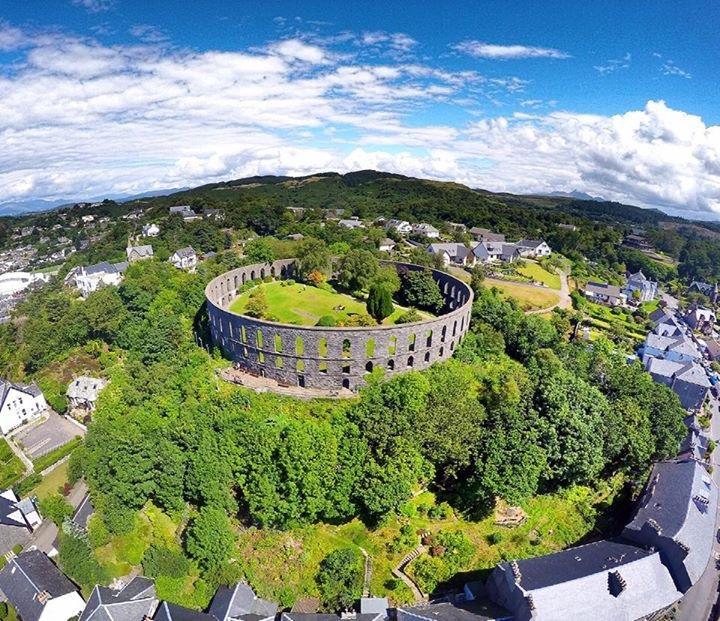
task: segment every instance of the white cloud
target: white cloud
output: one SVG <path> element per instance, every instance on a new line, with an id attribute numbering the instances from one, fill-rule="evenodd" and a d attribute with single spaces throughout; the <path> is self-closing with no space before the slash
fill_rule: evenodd
<path id="1" fill-rule="evenodd" d="M 630 67 L 631 55 L 628 51 L 622 58 L 608 60 L 605 64 L 593 66 L 595 70 L 602 75 L 606 75 L 622 69 L 626 69 Z"/>
<path id="2" fill-rule="evenodd" d="M 29 36 L 21 31 L 14 40 L 23 42 L 22 60 L 0 75 L 0 202 L 28 198 L 78 198 L 108 194 L 125 194 L 259 174 L 307 174 L 320 170 L 346 171 L 361 168 L 377 168 L 410 175 L 455 181 L 493 190 L 524 192 L 577 189 L 609 198 L 693 214 L 720 216 L 720 126 L 706 126 L 700 118 L 668 107 L 663 101 L 649 102 L 644 108 L 613 116 L 586 115 L 560 111 L 544 112 L 558 104 L 527 95 L 519 100 L 519 111 L 514 116 L 474 116 L 472 121 L 428 122 L 427 105 L 466 106 L 479 115 L 479 101 L 511 96 L 532 86 L 521 77 L 488 77 L 473 71 L 453 71 L 425 64 L 384 58 L 382 64 L 335 53 L 330 48 L 297 38 L 285 39 L 255 50 L 194 52 L 160 45 L 109 46 L 53 34 Z"/>
<path id="3" fill-rule="evenodd" d="M 84 8 L 91 13 L 98 13 L 110 10 L 115 4 L 115 0 L 72 0 L 73 5 Z"/>
<path id="4" fill-rule="evenodd" d="M 467 40 L 454 45 L 453 49 L 476 58 L 498 59 L 502 60 L 530 58 L 540 58 L 563 59 L 570 58 L 569 54 L 563 51 L 553 48 L 530 46 L 516 44 L 508 45 L 492 44 L 474 40 Z"/>
<path id="5" fill-rule="evenodd" d="M 677 66 L 672 60 L 667 60 L 662 64 L 661 69 L 662 73 L 666 75 L 682 77 L 687 79 L 691 79 L 691 74 Z"/>
<path id="6" fill-rule="evenodd" d="M 22 47 L 26 41 L 26 38 L 22 31 L 9 25 L 1 20 L 0 21 L 0 51 L 9 51 Z"/>

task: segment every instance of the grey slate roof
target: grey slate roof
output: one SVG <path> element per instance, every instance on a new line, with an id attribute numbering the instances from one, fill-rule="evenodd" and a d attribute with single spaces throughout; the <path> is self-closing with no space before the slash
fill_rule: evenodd
<path id="1" fill-rule="evenodd" d="M 455 604 L 448 602 L 402 607 L 397 608 L 397 621 L 483 621 L 509 620 L 513 617 L 507 610 L 495 604 L 488 602 L 469 602 L 461 604 Z"/>
<path id="2" fill-rule="evenodd" d="M 622 292 L 618 286 L 605 283 L 601 283 L 589 281 L 585 287 L 585 291 L 595 294 L 615 298 L 620 298 Z"/>
<path id="3" fill-rule="evenodd" d="M 27 527 L 25 520 L 21 515 L 17 515 L 18 511 L 22 512 L 22 508 L 31 508 L 26 506 L 22 507 L 20 502 L 11 500 L 4 495 L 0 495 L 0 525 Z M 34 509 L 31 504 L 32 509 Z"/>
<path id="4" fill-rule="evenodd" d="M 0 379 L 0 409 L 1 409 L 10 390 L 12 388 L 35 397 L 39 396 L 42 392 L 38 385 L 34 383 L 28 384 L 22 384 L 16 383 L 6 380 Z"/>
<path id="5" fill-rule="evenodd" d="M 388 598 L 372 597 L 362 597 L 360 600 L 360 612 L 364 614 L 379 614 L 386 615 L 389 607 Z"/>
<path id="6" fill-rule="evenodd" d="M 340 621 L 340 617 L 334 614 L 312 613 L 283 612 L 280 621 Z M 377 621 L 377 615 L 373 614 L 357 614 L 353 619 L 356 621 Z"/>
<path id="7" fill-rule="evenodd" d="M 224 586 L 219 587 L 209 609 L 209 613 L 215 616 L 220 621 L 233 621 L 244 618 L 248 615 L 254 615 L 261 619 L 274 618 L 278 608 L 275 603 L 258 598 L 250 586 L 239 582 L 235 587 L 231 588 Z"/>
<path id="8" fill-rule="evenodd" d="M 95 378 L 87 376 L 79 376 L 72 381 L 69 385 L 66 392 L 66 396 L 72 399 L 81 399 L 93 402 L 97 400 L 100 392 L 106 384 L 105 380 L 101 378 Z"/>
<path id="9" fill-rule="evenodd" d="M 182 248 L 175 251 L 174 255 L 177 255 L 179 259 L 186 258 L 190 258 L 196 256 L 195 250 L 190 246 Z"/>
<path id="10" fill-rule="evenodd" d="M 679 559 L 684 567 L 690 584 L 694 584 L 704 572 L 710 557 L 715 533 L 715 519 L 717 511 L 718 494 L 717 489 L 701 463 L 691 460 L 656 463 L 632 521 L 628 524 L 623 532 L 624 536 L 643 545 L 652 546 L 662 551 L 666 557 Z M 690 586 L 682 583 L 682 577 L 674 576 L 683 591 Z M 672 567 L 675 574 L 678 568 Z"/>
<path id="11" fill-rule="evenodd" d="M 113 264 L 106 262 L 96 264 L 80 268 L 84 274 L 89 275 L 111 274 L 118 273 L 123 273 L 128 267 L 128 262 L 121 262 Z"/>
<path id="12" fill-rule="evenodd" d="M 128 257 L 133 253 L 137 254 L 142 257 L 153 257 L 153 249 L 151 245 L 140 245 L 138 246 L 129 246 L 127 249 L 127 253 Z"/>
<path id="13" fill-rule="evenodd" d="M 46 592 L 52 597 L 56 598 L 78 590 L 74 584 L 68 580 L 45 554 L 36 549 L 22 553 L 8 562 L 6 566 L 0 571 L 0 589 L 24 621 L 38 621 L 45 607 L 37 598 L 40 593 Z"/>
<path id="14" fill-rule="evenodd" d="M 156 604 L 155 588 L 153 581 L 143 577 L 135 577 L 123 589 L 115 590 L 100 586 L 94 588 L 84 611 L 80 616 L 79 621 L 142 621 L 153 612 Z"/>
<path id="15" fill-rule="evenodd" d="M 516 244 L 519 248 L 528 249 L 535 249 L 543 243 L 543 240 L 523 239 L 517 241 Z"/>
<path id="16" fill-rule="evenodd" d="M 162 601 L 155 614 L 154 621 L 218 621 L 215 617 L 209 614 L 192 610 Z"/>
<path id="17" fill-rule="evenodd" d="M 459 243 L 433 243 L 428 245 L 428 250 L 433 254 L 447 253 L 452 259 L 463 259 L 473 253 L 472 251 L 463 244 Z"/>
<path id="18" fill-rule="evenodd" d="M 71 520 L 79 527 L 83 529 L 87 529 L 88 521 L 94 512 L 94 508 L 91 502 L 88 494 L 86 494 L 77 508 Z"/>

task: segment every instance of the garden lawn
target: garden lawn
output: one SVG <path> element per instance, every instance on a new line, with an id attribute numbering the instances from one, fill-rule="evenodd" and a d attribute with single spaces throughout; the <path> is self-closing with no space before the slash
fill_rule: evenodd
<path id="1" fill-rule="evenodd" d="M 530 278 L 534 281 L 543 283 L 547 286 L 553 289 L 559 290 L 561 286 L 560 278 L 558 274 L 549 272 L 539 264 L 534 262 L 526 261 L 524 266 L 520 267 L 517 271 L 521 274 Z"/>
<path id="2" fill-rule="evenodd" d="M 571 546 L 590 533 L 596 527 L 594 506 L 612 502 L 620 485 L 618 481 L 611 481 L 600 492 L 584 487 L 576 487 L 562 493 L 535 497 L 522 505 L 528 516 L 526 523 L 514 528 L 495 525 L 493 515 L 476 522 L 455 514 L 439 519 L 430 519 L 426 511 L 437 504 L 433 493 L 425 492 L 412 499 L 404 508 L 402 516 L 391 518 L 376 530 L 369 530 L 359 519 L 340 525 L 318 524 L 286 531 L 251 528 L 240 532 L 236 556 L 248 581 L 260 596 L 277 601 L 283 606 L 291 606 L 298 598 L 319 595 L 315 579 L 321 560 L 332 550 L 344 547 L 366 550 L 372 561 L 371 592 L 377 596 L 388 596 L 395 605 L 412 602 L 412 594 L 406 586 L 392 575 L 392 570 L 419 542 L 419 536 L 412 536 L 413 544 L 392 546 L 392 541 L 399 537 L 401 525 L 409 524 L 413 531 L 462 531 L 473 544 L 476 553 L 465 571 L 485 573 L 504 558 L 525 558 L 544 554 Z"/>
<path id="3" fill-rule="evenodd" d="M 282 323 L 309 326 L 315 326 L 322 316 L 331 316 L 339 322 L 346 321 L 351 314 L 367 314 L 365 302 L 349 295 L 328 291 L 312 286 L 298 283 L 290 285 L 283 285 L 283 280 L 257 285 L 263 288 L 268 305 L 267 314 Z M 251 295 L 258 288 L 254 287 L 240 295 L 230 306 L 231 311 L 243 314 Z M 395 305 L 395 310 L 391 316 L 385 319 L 383 325 L 392 325 L 407 309 Z"/>
<path id="4" fill-rule="evenodd" d="M 39 484 L 32 491 L 29 495 L 35 495 L 41 500 L 49 496 L 59 492 L 60 488 L 62 488 L 68 480 L 68 472 L 69 462 L 65 461 L 45 476 Z"/>
<path id="5" fill-rule="evenodd" d="M 552 307 L 559 302 L 559 295 L 553 290 L 535 286 L 488 278 L 483 282 L 487 286 L 494 287 L 500 290 L 504 297 L 511 297 L 517 300 L 521 309 L 525 311 L 530 310 L 534 310 Z"/>
<path id="6" fill-rule="evenodd" d="M 0 438 L 0 489 L 6 489 L 11 487 L 23 477 L 25 473 L 25 468 L 21 460 L 15 454 L 4 438 Z"/>

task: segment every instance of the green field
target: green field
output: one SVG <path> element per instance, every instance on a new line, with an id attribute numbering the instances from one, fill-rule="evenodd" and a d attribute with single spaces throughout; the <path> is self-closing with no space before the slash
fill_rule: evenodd
<path id="1" fill-rule="evenodd" d="M 485 286 L 494 287 L 500 290 L 505 297 L 512 297 L 517 301 L 521 309 L 525 311 L 547 308 L 551 307 L 559 302 L 559 296 L 555 291 L 535 286 L 489 278 L 484 281 Z"/>
<path id="2" fill-rule="evenodd" d="M 346 321 L 350 315 L 367 314 L 365 302 L 348 295 L 324 290 L 313 286 L 302 284 L 283 285 L 282 280 L 258 285 L 264 289 L 268 305 L 268 315 L 283 323 L 308 326 L 314 326 L 322 316 L 332 316 L 338 323 Z M 251 295 L 258 287 L 254 287 L 240 295 L 230 306 L 230 311 L 243 314 Z M 395 310 L 391 316 L 385 319 L 383 325 L 392 325 L 407 309 L 395 305 Z"/>
<path id="3" fill-rule="evenodd" d="M 10 447 L 5 439 L 0 438 L 0 489 L 6 489 L 12 486 L 24 476 L 25 468 L 21 460 L 15 454 Z"/>
<path id="4" fill-rule="evenodd" d="M 524 262 L 526 264 L 516 270 L 521 274 L 530 278 L 534 281 L 540 282 L 553 289 L 559 290 L 561 287 L 560 278 L 558 274 L 547 271 L 540 264 L 533 262 Z"/>

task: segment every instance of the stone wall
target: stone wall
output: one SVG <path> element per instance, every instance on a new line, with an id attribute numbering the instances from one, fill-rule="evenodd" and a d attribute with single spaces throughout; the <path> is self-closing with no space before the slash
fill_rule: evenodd
<path id="1" fill-rule="evenodd" d="M 332 390 L 343 388 L 356 390 L 365 384 L 365 375 L 381 367 L 388 376 L 414 369 L 423 369 L 435 362 L 449 358 L 469 327 L 473 296 L 471 288 L 460 280 L 444 272 L 432 270 L 433 276 L 439 285 L 445 301 L 445 308 L 437 318 L 411 324 L 357 328 L 333 328 L 291 325 L 257 319 L 231 312 L 228 308 L 237 295 L 237 289 L 247 282 L 269 276 L 279 279 L 293 278 L 294 259 L 241 267 L 218 276 L 207 285 L 206 294 L 210 329 L 214 343 L 240 368 L 250 373 L 274 379 L 282 385 L 311 387 Z M 416 265 L 386 262 L 400 270 L 417 270 L 425 268 Z"/>

